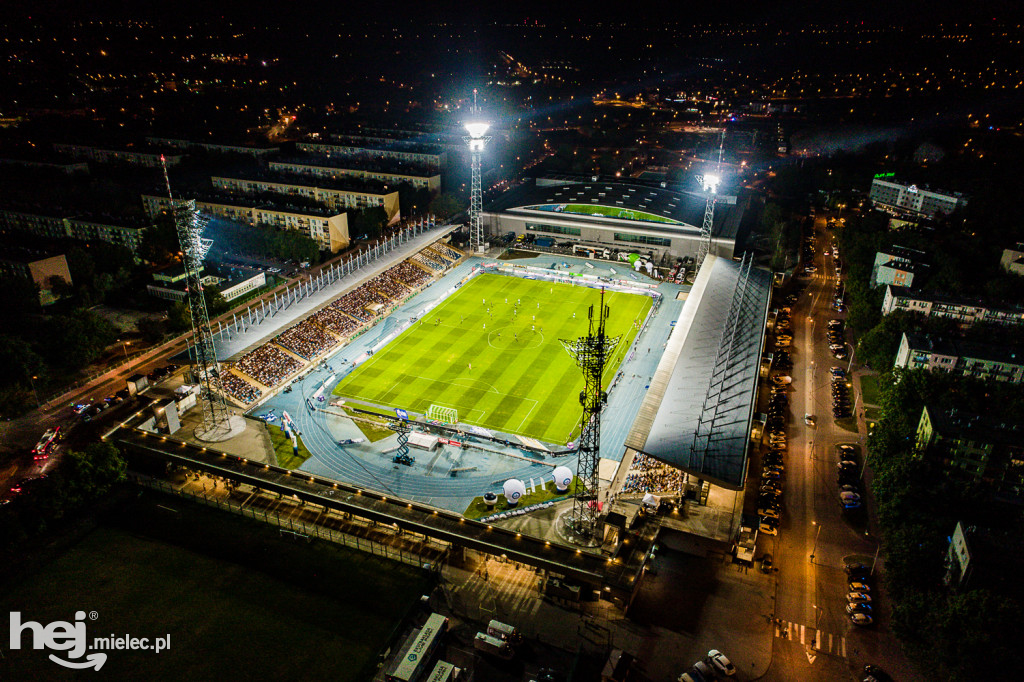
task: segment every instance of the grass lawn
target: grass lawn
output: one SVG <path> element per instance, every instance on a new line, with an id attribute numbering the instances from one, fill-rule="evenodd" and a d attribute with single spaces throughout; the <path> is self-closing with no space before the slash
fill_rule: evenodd
<path id="1" fill-rule="evenodd" d="M 351 409 L 343 406 L 342 409 L 347 413 L 360 418 L 352 420 L 369 442 L 375 442 L 395 434 L 395 432 L 385 426 L 385 421 L 383 417 L 379 420 L 374 420 L 375 424 L 366 420 L 373 420 L 372 416 L 362 413 L 358 413 Z M 381 425 L 377 427 L 376 422 Z"/>
<path id="2" fill-rule="evenodd" d="M 295 455 L 290 438 L 286 438 L 278 423 L 267 423 L 266 427 L 270 435 L 279 466 L 288 469 L 295 469 L 301 466 L 311 455 L 303 443 L 301 437 L 297 437 L 298 445 L 298 456 Z"/>
<path id="3" fill-rule="evenodd" d="M 578 477 L 574 477 L 566 493 L 557 493 L 554 481 L 547 481 L 544 486 L 539 488 L 534 492 L 522 496 L 516 508 L 521 508 L 555 499 L 562 499 L 575 494 L 579 481 Z M 475 497 L 463 514 L 467 519 L 477 519 L 489 514 L 498 513 L 510 509 L 503 494 L 498 494 L 498 500 L 493 509 L 489 509 L 484 502 L 482 496 Z"/>
<path id="4" fill-rule="evenodd" d="M 863 402 L 867 405 L 879 405 L 879 388 L 877 375 L 864 375 L 860 377 L 860 383 Z"/>
<path id="5" fill-rule="evenodd" d="M 363 680 L 370 676 L 380 648 L 428 584 L 426 576 L 412 568 L 326 543 L 298 543 L 281 539 L 274 528 L 172 497 L 147 494 L 118 512 L 117 527 L 102 525 L 62 555 L 17 584 L 5 585 L 0 604 L 5 611 L 22 611 L 22 618 L 42 622 L 73 619 L 75 610 L 96 611 L 98 619 L 86 622 L 88 636 L 170 637 L 170 649 L 158 654 L 151 651 L 110 651 L 102 671 L 104 679 L 186 680 L 297 679 Z M 49 661 L 44 651 L 30 649 L 10 650 L 5 643 L 0 672 L 4 679 L 43 680 L 78 679 L 82 677 Z"/>
<path id="6" fill-rule="evenodd" d="M 578 432 L 580 409 L 578 395 L 583 387 L 583 374 L 558 340 L 577 338 L 587 332 L 587 308 L 599 302 L 599 290 L 488 273 L 473 279 L 378 353 L 363 363 L 337 385 L 333 393 L 346 399 L 424 414 L 432 404 L 457 409 L 459 421 L 559 444 L 572 440 Z M 611 292 L 604 298 L 611 311 L 607 327 L 610 335 L 622 337 L 605 372 L 605 385 L 613 377 L 637 332 L 634 323 L 642 323 L 653 302 L 648 296 Z"/>

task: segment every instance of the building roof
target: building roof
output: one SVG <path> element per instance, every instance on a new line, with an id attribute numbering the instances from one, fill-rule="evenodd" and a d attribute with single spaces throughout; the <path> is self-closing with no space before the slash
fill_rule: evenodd
<path id="1" fill-rule="evenodd" d="M 430 168 L 425 164 L 394 159 L 370 159 L 341 154 L 319 153 L 309 153 L 307 154 L 285 155 L 270 159 L 270 163 L 282 163 L 347 170 L 352 170 L 419 177 L 429 177 L 439 175 L 438 171 Z"/>
<path id="2" fill-rule="evenodd" d="M 951 340 L 942 337 L 912 332 L 907 332 L 903 334 L 907 339 L 908 345 L 911 350 L 925 351 L 936 354 L 953 357 L 959 357 L 959 351 L 956 344 Z"/>
<path id="3" fill-rule="evenodd" d="M 393 187 L 389 186 L 385 183 L 371 180 L 362 180 L 351 177 L 327 178 L 316 178 L 303 174 L 267 171 L 246 171 L 242 170 L 222 175 L 216 175 L 212 177 L 229 180 L 234 179 L 275 183 L 297 186 L 364 194 L 382 195 L 397 191 L 397 186 Z"/>
<path id="4" fill-rule="evenodd" d="M 945 438 L 968 438 L 982 443 L 1020 445 L 1024 436 L 1024 427 L 998 415 L 978 415 L 954 409 L 946 411 L 925 405 L 924 409 L 928 411 L 929 416 L 934 432 Z"/>
<path id="5" fill-rule="evenodd" d="M 237 195 L 225 191 L 209 190 L 202 191 L 182 192 L 181 198 L 192 199 L 202 202 L 247 208 L 252 208 L 300 215 L 322 217 L 331 217 L 338 215 L 338 211 L 331 210 L 311 200 L 307 203 L 300 201 L 303 197 L 294 197 L 270 193 L 262 193 L 255 195 Z M 146 196 L 159 196 L 159 192 L 151 192 Z"/>
<path id="6" fill-rule="evenodd" d="M 949 339 L 938 336 L 910 332 L 905 334 L 910 349 L 929 352 L 941 355 L 1012 365 L 1024 365 L 1024 350 L 1010 346 L 960 340 Z"/>
<path id="7" fill-rule="evenodd" d="M 1017 313 L 1024 313 L 1024 306 L 1001 303 L 991 303 L 977 297 L 957 296 L 935 293 L 925 293 L 910 287 L 887 285 L 893 297 L 949 305 L 973 306 L 990 310 Z"/>
<path id="8" fill-rule="evenodd" d="M 740 263 L 708 255 L 685 303 L 625 445 L 701 478 L 730 489 L 739 490 L 744 486 L 748 447 L 755 404 L 772 276 L 767 270 L 752 269 L 750 273 L 751 298 L 750 315 L 741 319 L 735 340 L 736 355 L 728 370 L 729 376 L 717 396 L 717 405 L 704 405 L 729 318 L 729 312 L 740 275 Z M 717 407 L 719 416 L 707 451 L 693 449 L 698 420 Z"/>
<path id="9" fill-rule="evenodd" d="M 488 213 L 501 212 L 534 215 L 539 219 L 552 214 L 563 219 L 569 218 L 583 222 L 607 223 L 611 221 L 625 221 L 652 231 L 666 235 L 683 233 L 696 234 L 702 225 L 707 201 L 703 196 L 664 188 L 630 183 L 600 180 L 589 182 L 573 181 L 551 185 L 550 180 L 541 179 L 533 183 L 527 182 L 499 196 L 484 209 Z M 734 238 L 738 229 L 741 210 L 728 202 L 731 198 L 723 197 L 716 210 L 713 231 L 716 238 Z"/>

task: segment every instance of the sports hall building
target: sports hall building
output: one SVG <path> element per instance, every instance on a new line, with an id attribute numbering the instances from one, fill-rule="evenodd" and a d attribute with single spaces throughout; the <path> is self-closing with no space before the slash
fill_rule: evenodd
<path id="1" fill-rule="evenodd" d="M 552 237 L 558 242 L 654 253 L 656 258 L 666 255 L 683 258 L 696 256 L 707 203 L 705 195 L 678 191 L 656 185 L 577 178 L 538 178 L 503 194 L 485 208 L 482 215 L 485 231 L 492 237 L 513 233 Z M 735 196 L 721 195 L 716 205 L 713 224 L 711 254 L 732 259 L 743 213 L 743 203 L 738 203 Z"/>

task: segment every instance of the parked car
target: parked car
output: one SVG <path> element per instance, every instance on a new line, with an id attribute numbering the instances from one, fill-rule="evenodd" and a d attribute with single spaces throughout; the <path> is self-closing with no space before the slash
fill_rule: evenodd
<path id="1" fill-rule="evenodd" d="M 863 593 L 870 593 L 870 586 L 863 582 L 859 581 L 851 581 L 848 586 L 851 591 Z"/>
<path id="2" fill-rule="evenodd" d="M 872 613 L 872 609 L 871 605 L 864 603 L 848 603 L 846 610 L 848 614 L 861 613 L 869 614 Z"/>
<path id="3" fill-rule="evenodd" d="M 854 625 L 863 626 L 870 626 L 873 622 L 873 618 L 869 615 L 865 613 L 850 613 L 850 620 Z"/>
<path id="4" fill-rule="evenodd" d="M 713 649 L 708 652 L 708 660 L 718 673 L 727 676 L 731 676 L 735 674 L 736 670 L 734 666 L 726 656 L 716 649 Z"/>
<path id="5" fill-rule="evenodd" d="M 871 596 L 865 593 L 857 592 L 850 592 L 847 596 L 848 603 L 853 604 L 867 604 L 872 602 Z"/>
<path id="6" fill-rule="evenodd" d="M 776 520 L 764 518 L 760 520 L 759 528 L 759 532 L 769 535 L 778 535 L 778 521 Z"/>

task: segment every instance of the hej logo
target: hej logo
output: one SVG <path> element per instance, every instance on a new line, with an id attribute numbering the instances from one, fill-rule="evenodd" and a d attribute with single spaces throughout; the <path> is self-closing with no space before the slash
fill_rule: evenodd
<path id="1" fill-rule="evenodd" d="M 14 650 L 22 649 L 22 635 L 28 631 L 31 638 L 31 648 L 53 650 L 66 653 L 69 659 L 81 659 L 85 660 L 65 660 L 53 654 L 48 655 L 50 660 L 67 668 L 78 669 L 94 668 L 98 671 L 106 661 L 108 655 L 98 652 L 85 656 L 88 645 L 85 620 L 86 612 L 77 610 L 74 622 L 54 621 L 45 626 L 35 621 L 21 621 L 21 612 L 10 612 L 9 649 Z"/>

